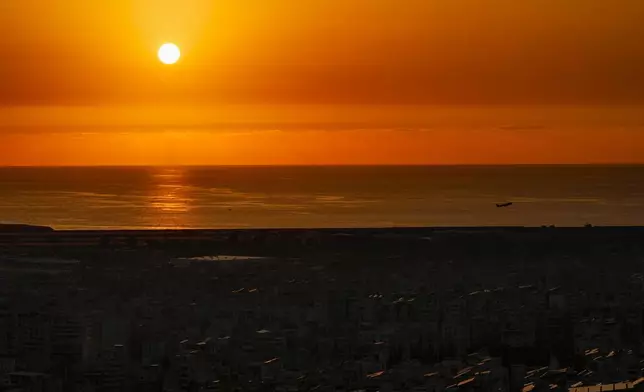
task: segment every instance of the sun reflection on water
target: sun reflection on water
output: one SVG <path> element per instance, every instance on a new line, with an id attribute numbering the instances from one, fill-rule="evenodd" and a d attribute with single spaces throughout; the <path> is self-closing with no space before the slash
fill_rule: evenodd
<path id="1" fill-rule="evenodd" d="M 158 168 L 151 174 L 152 184 L 152 189 L 148 199 L 150 208 L 153 212 L 150 218 L 156 227 L 165 229 L 184 228 L 189 227 L 191 222 L 189 221 L 190 199 L 186 193 L 185 174 L 184 169 L 178 168 Z"/>

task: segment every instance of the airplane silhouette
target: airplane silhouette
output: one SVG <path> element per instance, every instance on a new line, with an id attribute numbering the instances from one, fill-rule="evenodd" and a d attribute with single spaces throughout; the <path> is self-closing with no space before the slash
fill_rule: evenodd
<path id="1" fill-rule="evenodd" d="M 503 207 L 508 207 L 514 204 L 511 202 L 505 202 L 507 203 L 496 204 L 496 207 L 500 208 Z"/>

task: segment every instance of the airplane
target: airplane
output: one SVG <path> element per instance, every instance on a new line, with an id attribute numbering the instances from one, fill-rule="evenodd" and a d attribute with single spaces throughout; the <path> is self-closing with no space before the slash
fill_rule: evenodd
<path id="1" fill-rule="evenodd" d="M 500 208 L 503 207 L 508 207 L 514 204 L 511 202 L 505 202 L 507 203 L 496 204 L 496 207 Z"/>

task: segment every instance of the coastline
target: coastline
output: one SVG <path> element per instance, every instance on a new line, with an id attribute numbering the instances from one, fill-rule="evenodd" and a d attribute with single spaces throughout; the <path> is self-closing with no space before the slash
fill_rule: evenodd
<path id="1" fill-rule="evenodd" d="M 366 255 L 383 255 L 430 256 L 455 254 L 466 252 L 478 257 L 489 256 L 509 257 L 514 254 L 542 253 L 546 251 L 552 253 L 589 254 L 598 249 L 637 249 L 642 252 L 641 245 L 644 234 L 644 226 L 539 227 L 509 226 L 476 226 L 472 227 L 403 227 L 381 228 L 336 228 L 304 229 L 294 228 L 272 229 L 188 229 L 166 230 L 68 230 L 0 232 L 0 251 L 45 254 L 91 252 L 120 249 L 141 250 L 159 250 L 182 256 L 201 256 L 222 254 L 252 256 L 304 256 L 346 253 Z"/>

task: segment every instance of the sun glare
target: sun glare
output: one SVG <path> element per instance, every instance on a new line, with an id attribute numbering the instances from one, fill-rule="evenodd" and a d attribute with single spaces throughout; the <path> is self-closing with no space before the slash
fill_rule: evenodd
<path id="1" fill-rule="evenodd" d="M 181 55 L 180 50 L 178 46 L 172 43 L 167 43 L 162 45 L 159 49 L 158 53 L 158 57 L 161 62 L 165 64 L 172 64 L 176 63 L 179 59 Z"/>

